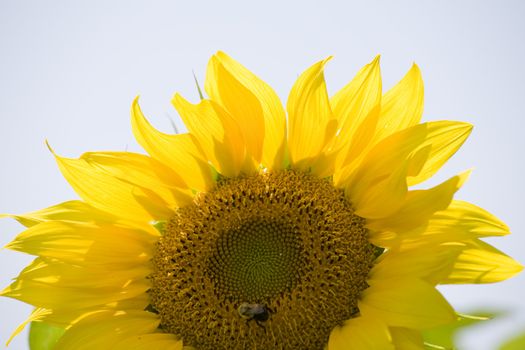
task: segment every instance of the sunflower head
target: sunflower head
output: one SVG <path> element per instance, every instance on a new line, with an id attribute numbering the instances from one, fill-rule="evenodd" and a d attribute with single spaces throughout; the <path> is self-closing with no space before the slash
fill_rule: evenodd
<path id="1" fill-rule="evenodd" d="M 383 94 L 378 57 L 360 70 L 352 81 L 333 96 L 328 96 L 323 71 L 328 59 L 317 62 L 300 75 L 290 93 L 285 110 L 273 89 L 243 66 L 220 51 L 209 60 L 204 89 L 208 97 L 195 104 L 176 94 L 172 101 L 189 131 L 178 134 L 165 134 L 153 128 L 143 116 L 136 98 L 131 109 L 133 133 L 148 155 L 125 152 L 93 152 L 74 160 L 55 155 L 60 170 L 81 198 L 24 215 L 12 215 L 27 228 L 6 247 L 38 256 L 2 294 L 32 304 L 37 308 L 28 321 L 45 322 L 66 329 L 55 349 L 138 349 L 191 347 L 198 349 L 423 349 L 422 331 L 455 321 L 457 315 L 435 286 L 448 283 L 490 283 L 507 279 L 521 270 L 520 264 L 483 241 L 482 237 L 507 235 L 508 226 L 481 208 L 453 197 L 470 173 L 464 172 L 428 189 L 411 189 L 434 175 L 465 141 L 473 127 L 467 123 L 446 121 L 420 123 L 423 107 L 423 83 L 416 64 L 397 85 Z"/>

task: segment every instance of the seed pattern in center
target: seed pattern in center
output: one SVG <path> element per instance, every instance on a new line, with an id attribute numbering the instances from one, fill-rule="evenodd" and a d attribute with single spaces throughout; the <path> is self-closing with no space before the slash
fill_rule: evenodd
<path id="1" fill-rule="evenodd" d="M 333 328 L 359 314 L 357 303 L 360 293 L 367 288 L 366 278 L 378 251 L 368 241 L 364 220 L 355 214 L 343 191 L 334 187 L 330 181 L 292 170 L 264 173 L 219 181 L 215 189 L 196 197 L 194 204 L 178 210 L 177 215 L 167 222 L 163 234 L 158 243 L 153 261 L 152 287 L 149 293 L 152 309 L 157 311 L 161 319 L 161 328 L 182 338 L 185 344 L 202 350 L 213 349 L 323 349 Z M 251 322 L 238 311 L 242 305 L 254 305 L 253 309 L 272 310 L 259 322 Z"/>

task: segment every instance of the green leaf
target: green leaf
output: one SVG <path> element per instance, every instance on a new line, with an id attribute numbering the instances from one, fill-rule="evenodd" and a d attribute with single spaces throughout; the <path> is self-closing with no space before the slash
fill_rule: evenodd
<path id="1" fill-rule="evenodd" d="M 65 331 L 65 329 L 60 327 L 54 326 L 44 322 L 32 322 L 30 326 L 29 335 L 29 346 L 31 350 L 51 350 Z"/>
<path id="2" fill-rule="evenodd" d="M 425 344 L 428 349 L 439 349 L 454 350 L 458 349 L 454 343 L 454 339 L 457 332 L 465 328 L 481 322 L 490 320 L 502 314 L 502 312 L 475 311 L 471 313 L 477 315 L 475 316 L 463 314 L 458 314 L 458 318 L 456 322 L 436 328 L 422 332 Z"/>
<path id="3" fill-rule="evenodd" d="M 525 349 L 525 332 L 522 333 L 507 341 L 498 349 L 502 350 L 521 350 Z"/>

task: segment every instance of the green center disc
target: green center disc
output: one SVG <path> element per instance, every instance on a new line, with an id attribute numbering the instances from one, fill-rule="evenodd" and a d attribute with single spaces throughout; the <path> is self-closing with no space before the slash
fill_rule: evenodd
<path id="1" fill-rule="evenodd" d="M 258 302 L 278 294 L 285 290 L 290 290 L 297 282 L 296 278 L 305 262 L 301 253 L 303 244 L 296 228 L 276 219 L 255 219 L 248 222 L 242 223 L 239 227 L 223 233 L 217 242 L 217 248 L 210 258 L 208 266 L 210 277 L 215 279 L 217 286 L 226 297 Z"/>

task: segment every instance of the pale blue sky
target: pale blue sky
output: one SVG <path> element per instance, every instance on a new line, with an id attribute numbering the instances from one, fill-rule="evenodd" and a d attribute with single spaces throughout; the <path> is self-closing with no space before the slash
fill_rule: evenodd
<path id="1" fill-rule="evenodd" d="M 456 119 L 474 123 L 475 129 L 466 145 L 436 177 L 440 180 L 465 169 L 475 167 L 474 173 L 457 197 L 474 202 L 496 214 L 511 227 L 513 234 L 490 242 L 525 263 L 524 183 L 524 165 L 522 153 L 525 149 L 523 100 L 525 75 L 525 3 L 520 1 L 324 1 L 173 1 L 0 1 L 0 147 L 2 154 L 0 177 L 0 212 L 27 212 L 77 197 L 61 176 L 43 141 L 47 138 L 58 153 L 74 157 L 88 150 L 140 150 L 130 132 L 129 109 L 134 95 L 141 94 L 142 109 L 159 129 L 170 130 L 169 117 L 176 118 L 169 101 L 176 90 L 193 101 L 197 99 L 192 72 L 202 81 L 208 57 L 217 50 L 226 51 L 272 85 L 285 102 L 289 89 L 300 72 L 321 58 L 334 54 L 326 72 L 329 90 L 333 92 L 353 77 L 359 68 L 380 53 L 385 89 L 402 77 L 414 60 L 422 70 L 426 91 L 425 120 Z M 474 329 L 460 338 L 464 349 L 494 349 L 501 340 L 525 328 L 525 274 L 497 285 L 448 287 L 441 289 L 459 311 L 488 307 L 509 309 L 509 316 Z M 30 307 L 2 297 L 0 301 L 0 343 L 30 313 Z M 4 286 L 31 260 L 27 256 L 7 251 L 0 251 L 0 285 Z M 22 228 L 10 220 L 0 220 L 0 245 L 9 242 Z M 12 349 L 27 350 L 26 335 L 22 334 L 12 344 Z"/>

